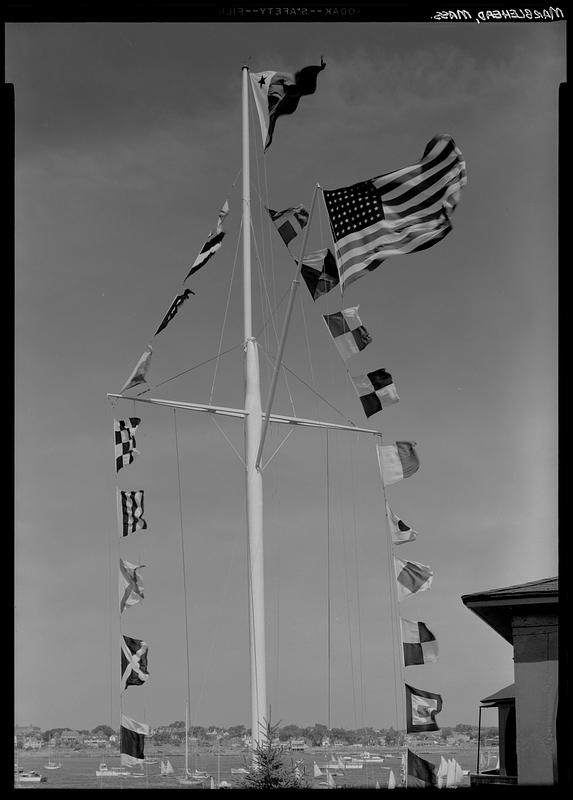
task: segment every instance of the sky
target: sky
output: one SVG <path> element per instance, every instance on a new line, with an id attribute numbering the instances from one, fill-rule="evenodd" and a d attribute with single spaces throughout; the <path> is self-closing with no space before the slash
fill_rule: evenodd
<path id="1" fill-rule="evenodd" d="M 477 723 L 479 700 L 513 681 L 512 647 L 463 605 L 460 596 L 557 575 L 557 254 L 558 86 L 565 78 L 565 23 L 209 23 L 13 22 L 6 25 L 5 79 L 15 86 L 15 724 L 90 729 L 101 723 L 119 727 L 120 711 L 155 726 L 184 718 L 189 676 L 190 722 L 201 725 L 250 725 L 246 534 L 241 422 L 106 397 L 119 391 L 148 342 L 154 343 L 146 396 L 243 408 L 241 216 L 241 69 L 291 71 L 326 60 L 315 95 L 303 97 L 295 114 L 278 119 L 273 144 L 263 159 L 258 123 L 251 114 L 254 328 L 260 348 L 262 395 L 265 404 L 294 263 L 263 211 L 310 203 L 314 187 L 337 188 L 412 164 L 435 134 L 451 134 L 465 159 L 468 177 L 448 237 L 427 251 L 391 259 L 347 288 L 343 306 L 357 306 L 374 342 L 351 363 L 358 372 L 385 367 L 394 377 L 401 402 L 367 420 L 320 316 L 342 308 L 337 291 L 314 303 L 303 284 L 298 292 L 283 361 L 291 371 L 281 377 L 273 412 L 379 429 L 385 441 L 415 440 L 421 466 L 414 476 L 386 489 L 390 505 L 419 535 L 395 555 L 433 566 L 433 588 L 401 602 L 400 616 L 425 622 L 439 640 L 440 662 L 406 669 L 407 683 L 443 695 L 439 724 Z M 388 533 L 373 437 L 344 432 L 327 435 L 317 430 L 272 428 L 266 447 L 263 480 L 268 703 L 274 723 L 344 727 L 404 727 Z M 154 333 L 227 198 L 230 205 L 223 248 L 188 284 L 196 292 L 157 338 Z M 146 685 L 119 692 L 119 634 L 148 642 L 150 676 Z M 119 540 L 115 488 L 144 489 L 147 530 Z M 119 556 L 144 567 L 145 601 L 118 615 L 117 572 Z M 116 474 L 113 459 L 113 420 L 141 416 L 136 462 Z M 331 245 L 324 205 L 319 197 L 308 238 L 311 250 Z"/>

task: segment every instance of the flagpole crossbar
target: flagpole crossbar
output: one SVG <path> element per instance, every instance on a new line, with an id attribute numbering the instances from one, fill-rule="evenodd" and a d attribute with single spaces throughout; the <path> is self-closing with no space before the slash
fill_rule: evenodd
<path id="1" fill-rule="evenodd" d="M 128 400 L 184 410 L 200 412 L 245 419 L 248 415 L 248 410 L 223 407 L 206 404 L 200 404 L 154 398 L 135 398 L 130 396 L 112 393 L 106 395 L 111 398 Z M 332 430 L 350 431 L 356 433 L 361 433 L 382 436 L 381 431 L 359 427 L 354 425 L 347 425 L 275 414 L 270 414 L 269 419 L 271 423 Z"/>

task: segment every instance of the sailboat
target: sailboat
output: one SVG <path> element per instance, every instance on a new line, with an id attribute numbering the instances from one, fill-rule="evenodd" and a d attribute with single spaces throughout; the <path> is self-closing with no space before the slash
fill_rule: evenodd
<path id="1" fill-rule="evenodd" d="M 208 773 L 200 771 L 196 769 L 192 772 L 189 768 L 189 749 L 188 732 L 189 728 L 188 707 L 188 703 L 186 703 L 185 737 L 185 770 L 183 776 L 177 776 L 177 780 L 180 784 L 189 785 L 195 785 L 204 783 L 210 777 Z"/>
<path id="2" fill-rule="evenodd" d="M 267 85 L 268 102 L 270 106 L 268 83 L 276 73 L 266 72 L 251 76 L 248 66 L 242 67 L 242 202 L 243 340 L 245 388 L 243 408 L 149 397 L 146 390 L 136 396 L 124 393 L 129 389 L 146 382 L 145 374 L 149 361 L 150 347 L 138 364 L 122 393 L 107 393 L 112 402 L 125 401 L 172 409 L 174 413 L 180 410 L 242 420 L 244 428 L 244 454 L 240 455 L 245 474 L 248 578 L 249 601 L 248 605 L 250 662 L 251 748 L 254 754 L 262 742 L 269 719 L 267 696 L 263 538 L 263 471 L 280 447 L 262 464 L 269 427 L 290 431 L 302 428 L 328 432 L 362 434 L 382 448 L 382 435 L 379 429 L 359 426 L 349 421 L 345 424 L 274 413 L 273 408 L 279 376 L 284 373 L 283 356 L 300 276 L 305 263 L 309 230 L 319 186 L 315 186 L 306 221 L 294 235 L 301 233 L 300 255 L 295 261 L 295 267 L 268 392 L 264 409 L 261 394 L 259 362 L 260 347 L 254 334 L 252 309 L 250 152 L 249 103 L 250 91 L 254 92 L 262 130 L 264 113 L 261 104 L 262 87 Z M 209 778 L 208 773 L 190 772 L 188 764 L 187 719 L 185 774 L 177 779 L 180 783 L 196 783 Z M 181 304 L 194 292 L 187 289 L 176 298 L 155 335 L 173 319 Z M 192 268 L 185 280 L 209 258 L 220 244 L 222 233 L 218 226 L 219 241 L 201 252 L 206 258 Z M 356 758 L 343 763 L 343 769 L 362 769 L 364 761 Z M 304 68 L 297 76 L 308 70 L 314 70 L 314 89 L 317 75 L 326 66 L 321 58 L 321 67 Z M 384 396 L 396 403 L 397 397 L 390 387 Z M 267 147 L 273 134 L 266 116 Z M 315 288 L 328 282 L 324 269 Z M 331 788 L 336 784 L 328 769 L 326 784 Z M 293 113 L 298 99 L 290 106 L 280 113 Z M 331 275 L 331 284 L 323 293 L 333 288 Z M 448 203 L 453 194 L 448 190 Z M 219 221 L 225 216 L 222 209 Z M 301 94 L 314 93 L 312 89 Z M 186 709 L 188 715 L 189 696 Z"/>
<path id="3" fill-rule="evenodd" d="M 438 788 L 442 788 L 445 784 L 446 778 L 448 771 L 448 762 L 442 754 L 440 757 L 440 763 L 438 769 L 436 773 L 437 781 Z"/>
<path id="4" fill-rule="evenodd" d="M 49 759 L 47 763 L 44 766 L 45 769 L 52 770 L 56 770 L 62 768 L 62 763 L 61 761 L 57 761 L 57 762 L 50 759 Z"/>

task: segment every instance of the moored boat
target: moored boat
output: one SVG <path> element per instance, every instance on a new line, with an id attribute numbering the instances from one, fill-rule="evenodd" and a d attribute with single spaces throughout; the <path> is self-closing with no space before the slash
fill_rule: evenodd
<path id="1" fill-rule="evenodd" d="M 47 778 L 34 769 L 30 771 L 18 773 L 15 777 L 18 782 L 25 783 L 25 782 L 34 783 L 47 782 Z"/>
<path id="2" fill-rule="evenodd" d="M 101 762 L 96 772 L 96 777 L 134 777 L 129 769 L 123 766 L 112 767 L 108 767 L 105 762 Z"/>

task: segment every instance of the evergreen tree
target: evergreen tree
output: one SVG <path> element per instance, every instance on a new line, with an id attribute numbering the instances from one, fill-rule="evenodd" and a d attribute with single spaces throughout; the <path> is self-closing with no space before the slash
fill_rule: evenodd
<path id="1" fill-rule="evenodd" d="M 248 772 L 243 778 L 241 788 L 250 789 L 303 789 L 310 788 L 309 784 L 305 782 L 303 776 L 299 774 L 296 766 L 291 759 L 291 765 L 284 764 L 282 749 L 274 743 L 278 733 L 279 724 L 272 726 L 270 721 L 265 723 L 261 741 L 257 743 L 251 763 L 246 765 Z"/>

